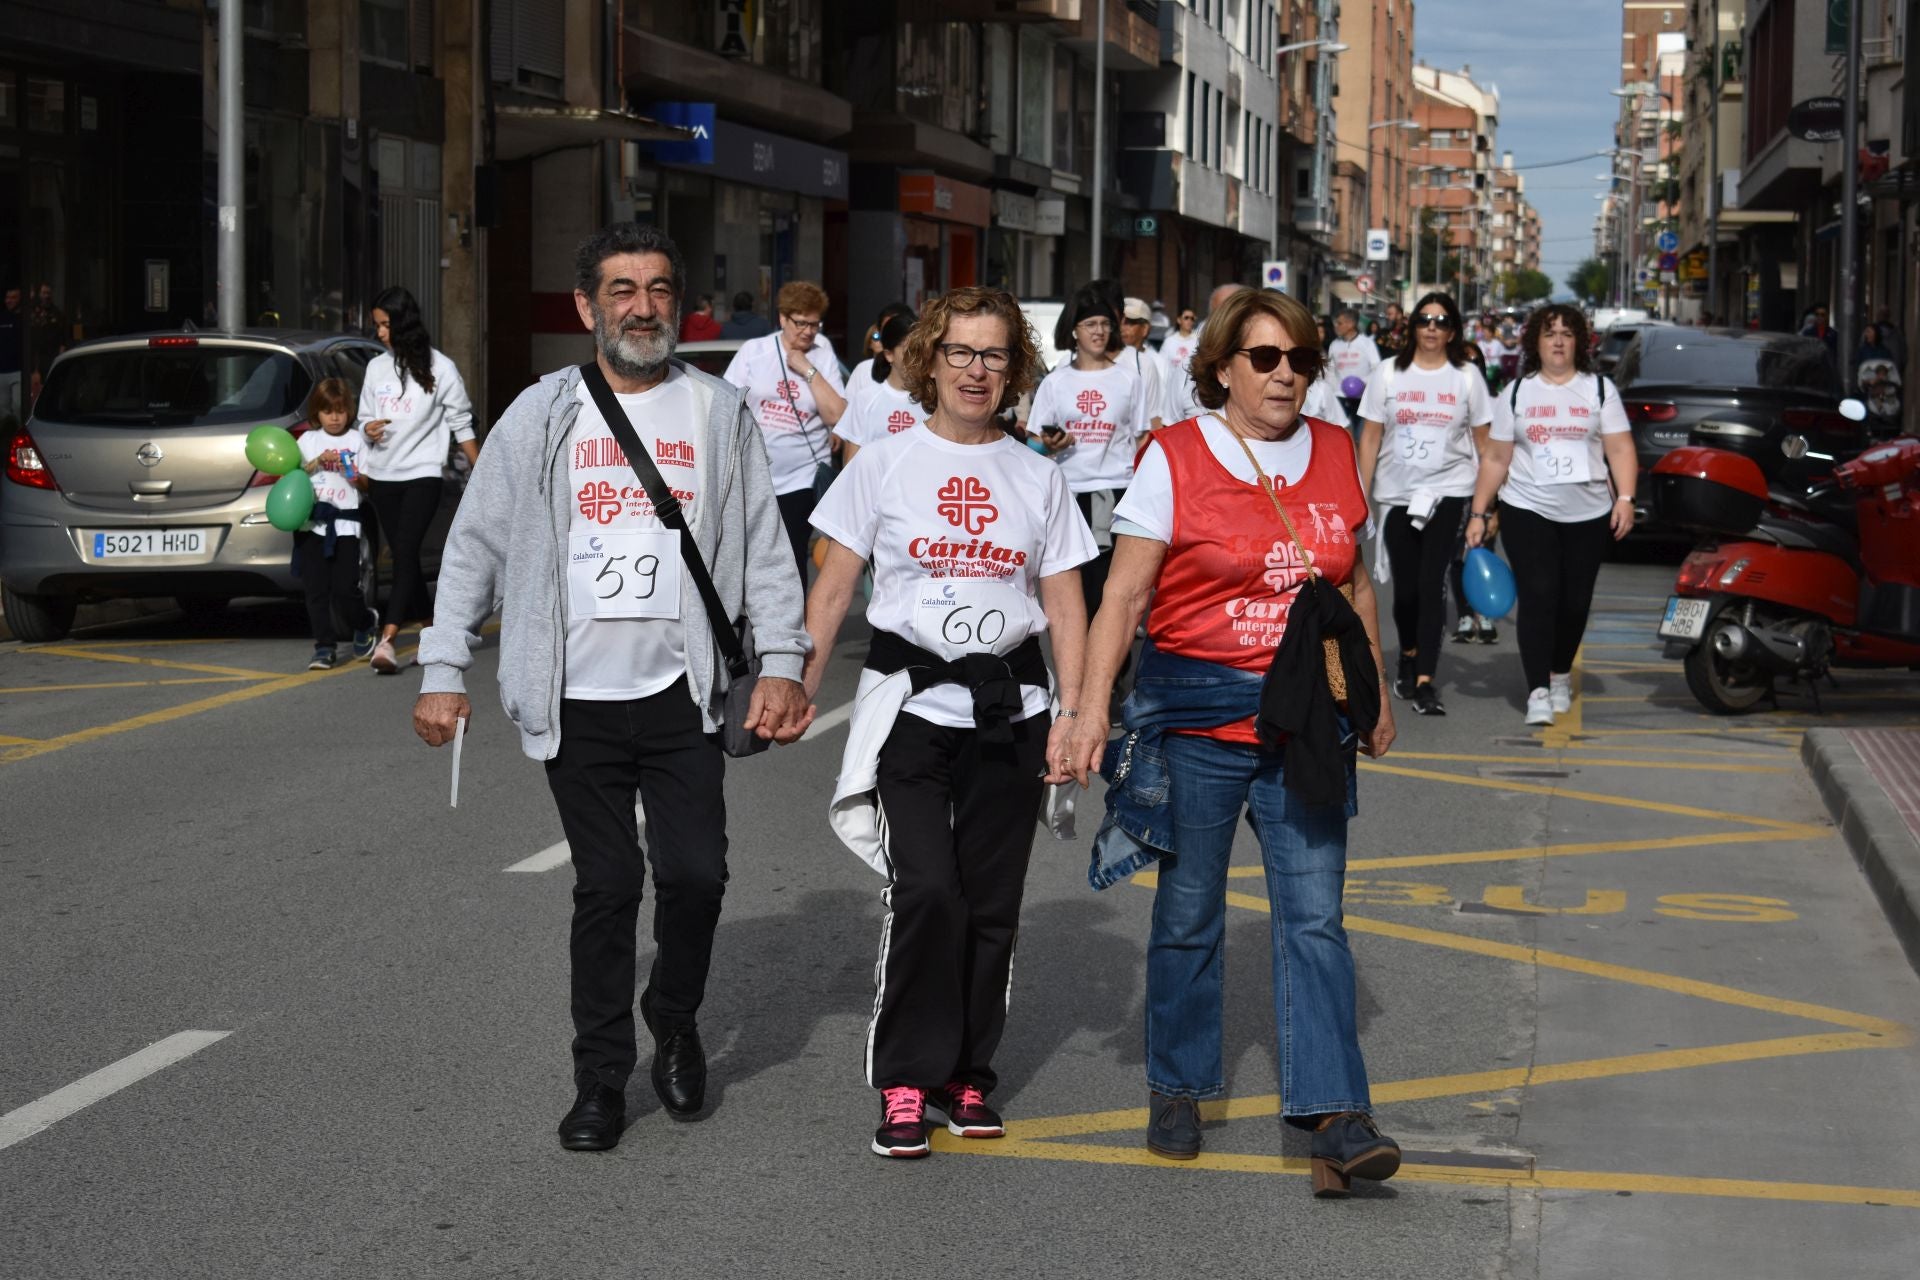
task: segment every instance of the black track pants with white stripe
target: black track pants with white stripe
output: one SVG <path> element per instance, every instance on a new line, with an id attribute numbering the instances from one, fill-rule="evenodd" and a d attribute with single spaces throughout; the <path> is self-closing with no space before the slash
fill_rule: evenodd
<path id="1" fill-rule="evenodd" d="M 884 842 L 891 869 L 867 1049 L 867 1079 L 876 1089 L 907 1085 L 931 1090 L 954 1080 L 991 1092 L 997 1080 L 990 1063 L 1005 1028 L 1021 902 L 1043 790 L 1044 754 L 1051 719 L 1046 713 L 1015 723 L 1013 744 L 986 744 L 973 729 L 950 729 L 903 712 L 879 754 L 878 787 Z"/>

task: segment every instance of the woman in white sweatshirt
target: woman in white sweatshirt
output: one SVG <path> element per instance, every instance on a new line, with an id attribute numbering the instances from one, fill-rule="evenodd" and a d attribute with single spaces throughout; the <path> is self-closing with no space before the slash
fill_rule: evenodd
<path id="1" fill-rule="evenodd" d="M 371 481 L 369 498 L 392 558 L 393 578 L 381 636 L 369 660 L 374 672 L 393 675 L 399 668 L 392 641 L 400 627 L 424 611 L 427 602 L 421 558 L 423 538 L 437 509 L 450 440 L 458 443 L 470 467 L 478 454 L 470 397 L 452 360 L 432 347 L 415 298 L 405 287 L 392 286 L 377 297 L 372 312 L 375 332 L 388 351 L 369 363 L 358 406 L 359 423 L 370 445 L 362 469 Z"/>

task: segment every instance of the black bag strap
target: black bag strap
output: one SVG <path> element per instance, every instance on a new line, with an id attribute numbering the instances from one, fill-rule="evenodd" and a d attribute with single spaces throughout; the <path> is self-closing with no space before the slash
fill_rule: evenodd
<path id="1" fill-rule="evenodd" d="M 657 518 L 666 527 L 679 533 L 683 561 L 703 600 L 714 636 L 722 651 L 731 678 L 738 679 L 747 674 L 750 664 L 740 639 L 720 599 L 680 505 L 641 442 L 626 413 L 615 396 L 598 364 L 590 361 L 579 368 L 583 379 L 598 409 L 653 504 Z"/>

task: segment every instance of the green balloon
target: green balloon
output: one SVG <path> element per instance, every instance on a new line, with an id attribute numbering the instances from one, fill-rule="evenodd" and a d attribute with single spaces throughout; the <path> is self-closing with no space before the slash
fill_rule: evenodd
<path id="1" fill-rule="evenodd" d="M 270 489 L 266 503 L 266 510 L 270 523 L 277 529 L 287 532 L 295 532 L 305 528 L 317 498 L 311 480 L 304 470 L 293 470 L 280 478 Z"/>
<path id="2" fill-rule="evenodd" d="M 292 472 L 300 467 L 301 459 L 299 447 L 294 437 L 283 428 L 275 425 L 265 425 L 253 429 L 246 438 L 245 453 L 250 464 L 263 474 L 281 476 Z"/>

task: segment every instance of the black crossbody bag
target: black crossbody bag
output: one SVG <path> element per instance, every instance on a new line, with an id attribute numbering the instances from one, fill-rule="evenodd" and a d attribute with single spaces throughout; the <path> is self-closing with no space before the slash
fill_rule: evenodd
<path id="1" fill-rule="evenodd" d="M 596 362 L 581 365 L 582 378 L 600 412 L 654 507 L 656 516 L 664 526 L 679 533 L 684 564 L 703 601 L 714 636 L 724 658 L 730 681 L 724 697 L 720 739 L 724 754 L 738 759 L 764 751 L 771 742 L 744 728 L 761 665 L 753 644 L 751 621 L 743 615 L 738 621 L 729 619 L 679 504 L 644 447 Z"/>

